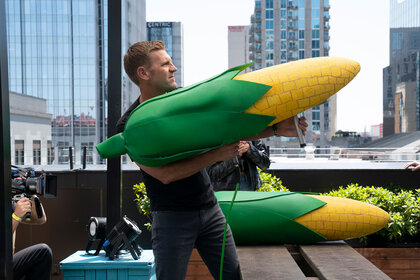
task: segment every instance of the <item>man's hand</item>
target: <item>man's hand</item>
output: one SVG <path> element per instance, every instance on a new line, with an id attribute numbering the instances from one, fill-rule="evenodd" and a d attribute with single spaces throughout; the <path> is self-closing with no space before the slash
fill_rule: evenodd
<path id="1" fill-rule="evenodd" d="M 296 137 L 297 135 L 296 127 L 295 126 L 293 117 L 291 117 L 276 124 L 278 136 L 279 135 L 287 137 Z M 306 130 L 308 126 L 307 121 L 306 123 L 306 119 L 304 116 L 299 118 L 298 126 L 302 131 L 303 135 L 306 135 Z"/>
<path id="2" fill-rule="evenodd" d="M 212 155 L 213 159 L 211 163 L 219 161 L 224 161 L 229 160 L 236 156 L 240 155 L 240 148 L 241 144 L 240 141 L 238 141 L 223 146 L 221 147 L 208 152 Z"/>
<path id="3" fill-rule="evenodd" d="M 415 161 L 413 162 L 412 162 L 404 166 L 406 167 L 403 168 L 407 169 L 411 167 L 415 167 L 411 169 L 413 170 L 411 171 L 415 171 L 420 170 L 420 163 Z"/>
<path id="4" fill-rule="evenodd" d="M 21 199 L 16 203 L 16 207 L 14 212 L 16 216 L 20 218 L 24 218 L 24 217 L 27 212 L 31 212 L 31 207 L 32 209 L 31 202 L 28 198 L 25 197 Z"/>
<path id="5" fill-rule="evenodd" d="M 245 141 L 240 141 L 239 144 L 238 149 L 239 147 L 238 151 L 240 157 L 241 156 L 249 151 L 250 147 L 249 143 Z"/>

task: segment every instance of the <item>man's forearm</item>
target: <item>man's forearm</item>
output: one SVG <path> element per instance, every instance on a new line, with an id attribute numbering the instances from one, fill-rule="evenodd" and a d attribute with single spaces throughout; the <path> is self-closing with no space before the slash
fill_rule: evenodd
<path id="1" fill-rule="evenodd" d="M 268 127 L 267 127 L 262 131 L 258 134 L 252 137 L 247 137 L 240 140 L 247 141 L 253 141 L 274 136 L 274 133 L 273 128 L 274 127 L 270 126 Z"/>
<path id="2" fill-rule="evenodd" d="M 172 163 L 159 167 L 150 167 L 146 166 L 136 163 L 141 169 L 153 177 L 165 184 L 168 184 L 172 182 L 186 178 L 200 171 L 209 165 L 217 161 L 215 154 L 215 150 L 209 151 L 191 158 L 189 158 Z"/>

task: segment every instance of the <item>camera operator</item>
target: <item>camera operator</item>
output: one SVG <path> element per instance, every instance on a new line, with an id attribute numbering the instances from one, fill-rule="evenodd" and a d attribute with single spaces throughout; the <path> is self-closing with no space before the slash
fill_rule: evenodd
<path id="1" fill-rule="evenodd" d="M 20 223 L 40 225 L 46 222 L 46 216 L 41 203 L 38 207 L 41 207 L 43 215 L 39 219 L 36 209 L 35 203 L 25 196 L 16 202 L 12 201 L 13 212 L 12 217 L 13 241 L 13 259 L 12 263 L 14 276 L 14 279 L 21 279 L 24 275 L 26 280 L 33 279 L 39 280 L 50 279 L 50 275 L 52 259 L 52 252 L 49 246 L 43 243 L 34 245 L 21 250 L 15 254 L 14 252 L 15 248 L 15 242 L 16 230 Z M 31 212 L 30 221 L 25 220 L 25 216 L 27 212 Z"/>

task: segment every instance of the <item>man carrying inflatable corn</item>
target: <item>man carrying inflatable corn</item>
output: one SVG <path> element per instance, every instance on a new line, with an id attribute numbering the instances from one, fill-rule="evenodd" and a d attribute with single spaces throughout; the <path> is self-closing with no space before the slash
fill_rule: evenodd
<path id="1" fill-rule="evenodd" d="M 138 42 L 130 47 L 124 58 L 124 67 L 131 80 L 139 86 L 141 96 L 120 119 L 118 126 L 119 133 L 96 146 L 101 157 L 107 158 L 127 153 L 140 167 L 150 200 L 153 218 L 152 241 L 158 279 L 184 279 L 189 258 L 194 245 L 198 250 L 214 278 L 218 279 L 225 219 L 220 209 L 226 214 L 237 193 L 219 192 L 216 199 L 204 168 L 217 161 L 228 160 L 238 156 L 238 140 L 250 140 L 274 136 L 296 137 L 298 129 L 305 133 L 307 125 L 304 117 L 300 118 L 296 125 L 292 117 L 325 101 L 351 81 L 360 70 L 360 64 L 349 59 L 325 57 L 300 60 L 238 75 L 247 65 L 232 68 L 221 74 L 196 84 L 176 90 L 174 75 L 176 70 L 161 41 Z M 389 215 L 380 209 L 365 203 L 344 199 L 305 195 L 297 193 L 269 193 L 239 192 L 229 224 L 222 272 L 223 279 L 240 279 L 239 264 L 232 233 L 237 244 L 264 243 L 310 243 L 325 240 L 336 240 L 360 237 L 381 229 L 389 221 Z"/>
<path id="2" fill-rule="evenodd" d="M 207 174 L 204 168 L 214 162 L 228 160 L 238 155 L 238 137 L 251 136 L 255 138 L 271 137 L 275 134 L 292 137 L 296 135 L 296 130 L 292 119 L 285 120 L 265 128 L 275 118 L 264 116 L 256 119 L 248 118 L 250 127 L 245 133 L 236 131 L 228 136 L 228 143 L 223 140 L 206 148 L 197 148 L 192 152 L 186 150 L 179 152 L 173 157 L 169 153 L 153 158 L 138 151 L 128 152 L 131 157 L 140 167 L 151 203 L 153 219 L 152 236 L 152 246 L 156 261 L 157 279 L 184 279 L 190 255 L 195 245 L 214 278 L 218 279 L 225 218 L 216 200 Z M 131 142 L 140 142 L 145 137 L 149 137 L 148 143 L 142 144 L 145 150 L 155 149 L 163 141 L 165 146 L 175 145 L 186 146 L 172 139 L 183 137 L 199 137 L 193 133 L 208 135 L 219 134 L 209 138 L 223 138 L 226 129 L 238 130 L 229 126 L 220 132 L 215 132 L 209 124 L 209 119 L 216 118 L 215 123 L 220 127 L 231 120 L 236 124 L 244 114 L 222 108 L 228 118 L 223 123 L 221 116 L 209 111 L 208 105 L 194 110 L 188 107 L 188 102 L 192 104 L 203 102 L 202 98 L 213 99 L 219 98 L 211 95 L 211 81 L 205 81 L 204 85 L 210 84 L 207 88 L 203 89 L 204 94 L 194 91 L 199 85 L 177 90 L 185 94 L 194 93 L 184 100 L 177 100 L 176 91 L 170 92 L 178 87 L 173 74 L 178 70 L 173 64 L 161 41 L 137 42 L 129 48 L 124 58 L 124 68 L 131 80 L 139 87 L 141 95 L 121 118 L 118 123 L 118 128 L 126 137 L 124 146 L 130 150 Z M 231 232 L 228 229 L 226 242 L 223 272 L 223 279 L 239 279 L 240 275 L 238 258 Z M 101 156 L 111 157 L 125 151 L 114 142 L 109 146 L 97 145 Z M 146 111 L 141 113 L 141 118 L 145 118 L 146 127 L 137 127 L 130 132 L 130 123 L 143 105 Z M 196 121 L 200 124 L 199 131 L 189 131 L 187 121 Z M 231 89 L 228 83 L 216 79 L 213 84 L 217 86 Z M 247 82 L 239 82 L 238 94 L 247 91 Z M 267 91 L 268 86 L 255 84 L 258 88 L 253 90 L 259 94 L 263 91 Z M 307 125 L 304 118 L 300 118 L 299 127 L 304 133 Z M 153 102 L 157 104 L 149 112 L 147 106 Z M 244 68 L 233 69 L 234 76 Z M 156 121 L 151 120 L 154 114 L 160 115 Z M 233 98 L 226 95 L 226 102 L 231 102 Z M 232 76 L 232 72 L 228 71 L 223 74 Z M 173 93 L 171 99 L 163 99 Z M 163 131 L 170 135 L 160 136 Z M 235 107 L 243 107 L 243 104 L 233 105 Z M 186 106 L 180 109 L 179 102 Z M 158 105 L 160 97 L 164 102 Z M 250 101 L 242 100 L 239 102 L 246 103 Z M 173 114 L 175 110 L 180 110 L 177 114 Z M 215 99 L 215 103 L 223 103 Z M 200 117 L 200 111 L 205 115 Z M 152 127 L 146 126 L 152 123 Z M 178 156 L 184 152 L 184 156 Z"/>

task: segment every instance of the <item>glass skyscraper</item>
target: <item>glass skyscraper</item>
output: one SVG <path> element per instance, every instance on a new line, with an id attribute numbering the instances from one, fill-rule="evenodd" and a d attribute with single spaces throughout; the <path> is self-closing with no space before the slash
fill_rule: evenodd
<path id="1" fill-rule="evenodd" d="M 164 42 L 166 50 L 168 54 L 171 58 L 174 65 L 179 69 L 175 73 L 175 78 L 178 87 L 182 87 L 184 84 L 184 78 L 183 74 L 184 62 L 183 49 L 184 51 L 183 40 L 183 27 L 181 22 L 147 22 L 147 36 L 148 40 L 160 40 Z"/>
<path id="2" fill-rule="evenodd" d="M 408 132 L 416 130 L 420 130 L 420 111 L 419 107 L 420 97 L 420 12 L 420 2 L 416 0 L 390 0 L 390 65 L 383 69 L 383 130 L 384 136 L 390 135 L 395 133 Z"/>
<path id="3" fill-rule="evenodd" d="M 399 28 L 416 27 L 420 27 L 420 1 L 416 0 L 390 0 L 390 28 Z"/>
<path id="4" fill-rule="evenodd" d="M 255 63 L 250 67 L 254 70 L 282 63 L 313 57 L 329 56 L 329 21 L 330 17 L 329 12 L 330 7 L 329 0 L 255 0 L 255 6 L 254 13 L 251 17 L 250 42 L 249 52 L 250 58 Z M 307 132 L 306 141 L 311 142 L 319 146 L 325 146 L 330 138 L 336 130 L 336 97 L 334 94 L 325 104 L 317 106 L 305 112 L 305 115 L 310 125 Z"/>
<path id="5" fill-rule="evenodd" d="M 10 91 L 40 98 L 46 99 L 48 113 L 52 114 L 51 124 L 52 142 L 48 152 L 52 155 L 49 164 L 65 163 L 69 161 L 69 147 L 75 147 L 75 161 L 80 163 L 82 147 L 87 147 L 87 163 L 96 163 L 97 158 L 94 146 L 106 138 L 107 112 L 107 48 L 108 44 L 107 35 L 107 14 L 108 0 L 56 0 L 36 1 L 24 0 L 18 1 L 6 0 L 6 6 L 8 47 L 9 87 Z M 136 6 L 143 6 L 143 16 L 139 18 L 144 20 L 142 30 L 145 35 L 145 1 L 128 1 L 123 1 L 124 8 L 131 5 L 131 9 L 137 12 Z M 138 27 L 126 23 L 130 17 L 126 16 L 122 25 L 124 29 L 131 29 L 124 33 L 123 45 L 131 35 L 131 30 L 138 31 Z M 139 38 L 141 33 L 137 33 Z"/>

